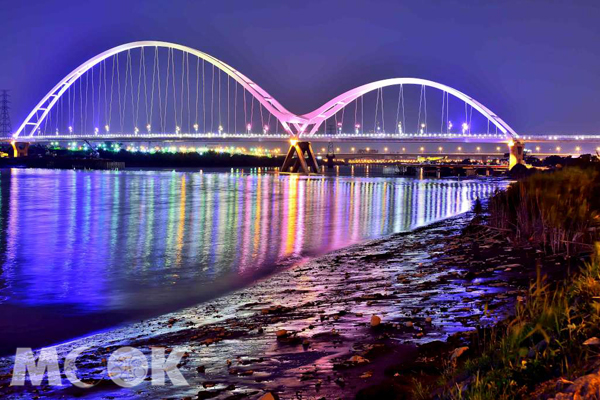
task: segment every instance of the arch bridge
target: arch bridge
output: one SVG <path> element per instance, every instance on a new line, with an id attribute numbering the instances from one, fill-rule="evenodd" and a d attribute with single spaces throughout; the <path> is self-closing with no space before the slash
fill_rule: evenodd
<path id="1" fill-rule="evenodd" d="M 522 145 L 518 134 L 496 114 L 475 99 L 453 88 L 434 81 L 417 78 L 396 78 L 377 81 L 360 86 L 339 95 L 308 114 L 295 114 L 287 109 L 257 83 L 226 63 L 204 52 L 179 44 L 157 41 L 139 41 L 117 46 L 89 59 L 66 76 L 42 98 L 12 136 L 13 142 L 36 142 L 83 139 L 96 141 L 109 140 L 135 141 L 140 140 L 230 141 L 247 140 L 290 140 L 292 144 L 285 167 L 307 171 L 314 158 L 309 141 L 358 140 L 413 141 L 461 141 L 509 143 L 517 163 L 522 161 Z"/>

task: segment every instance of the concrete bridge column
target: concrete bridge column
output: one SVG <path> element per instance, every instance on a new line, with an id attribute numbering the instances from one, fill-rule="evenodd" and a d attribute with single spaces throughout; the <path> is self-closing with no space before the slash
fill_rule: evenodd
<path id="1" fill-rule="evenodd" d="M 23 157 L 28 155 L 28 150 L 30 143 L 26 142 L 21 142 L 11 141 L 11 144 L 13 148 L 14 156 L 15 158 L 19 157 Z"/>
<path id="2" fill-rule="evenodd" d="M 516 140 L 512 140 L 508 143 L 509 149 L 509 170 L 513 168 L 516 164 L 524 164 L 524 144 L 520 141 Z"/>

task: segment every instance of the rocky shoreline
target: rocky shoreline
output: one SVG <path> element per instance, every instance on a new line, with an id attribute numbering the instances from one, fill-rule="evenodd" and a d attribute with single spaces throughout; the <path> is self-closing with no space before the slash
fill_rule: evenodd
<path id="1" fill-rule="evenodd" d="M 259 398 L 263 396 L 279 398 L 417 398 L 442 375 L 450 371 L 473 351 L 473 334 L 501 321 L 514 310 L 514 303 L 522 299 L 542 255 L 532 247 L 517 248 L 503 238 L 502 233 L 481 225 L 478 217 L 468 213 L 411 232 L 398 234 L 347 248 L 287 270 L 249 287 L 204 304 L 59 346 L 60 352 L 65 353 L 77 346 L 91 346 L 78 362 L 80 380 L 96 384 L 92 389 L 80 389 L 67 385 L 61 387 L 21 388 L 9 387 L 12 358 L 3 359 L 0 364 L 0 392 L 4 398 L 57 398 L 66 397 L 105 398 Z M 145 352 L 156 346 L 185 348 L 180 368 L 190 387 L 152 386 L 149 380 L 129 390 L 112 384 L 105 370 L 106 357 L 113 348 L 130 345 Z"/>

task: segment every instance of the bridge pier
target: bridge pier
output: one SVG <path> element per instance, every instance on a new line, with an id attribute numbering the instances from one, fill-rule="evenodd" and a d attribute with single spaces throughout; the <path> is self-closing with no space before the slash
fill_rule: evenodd
<path id="1" fill-rule="evenodd" d="M 13 149 L 13 153 L 15 158 L 20 157 L 24 157 L 28 155 L 28 150 L 30 143 L 26 142 L 17 142 L 13 140 L 12 142 L 11 140 L 11 145 Z"/>
<path id="2" fill-rule="evenodd" d="M 292 138 L 291 144 L 281 169 L 284 172 L 308 174 L 313 173 L 317 173 L 319 170 L 318 164 L 311 146 L 310 142 L 299 142 Z"/>
<path id="3" fill-rule="evenodd" d="M 509 149 L 509 172 L 516 164 L 524 164 L 524 146 L 523 142 L 516 140 L 512 140 L 508 143 Z"/>

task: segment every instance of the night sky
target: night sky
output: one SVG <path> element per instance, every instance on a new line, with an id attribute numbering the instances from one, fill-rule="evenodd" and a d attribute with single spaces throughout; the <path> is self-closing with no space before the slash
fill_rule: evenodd
<path id="1" fill-rule="evenodd" d="M 159 40 L 180 43 L 206 52 L 230 64 L 262 86 L 292 112 L 308 113 L 341 92 L 371 81 L 395 77 L 419 77 L 438 81 L 465 92 L 493 110 L 521 134 L 562 133 L 600 133 L 600 1 L 579 1 L 351 1 L 136 1 L 125 0 L 79 1 L 0 0 L 0 49 L 0 88 L 11 89 L 13 105 L 12 118 L 15 129 L 45 93 L 74 68 L 89 58 L 111 47 L 137 40 Z"/>

